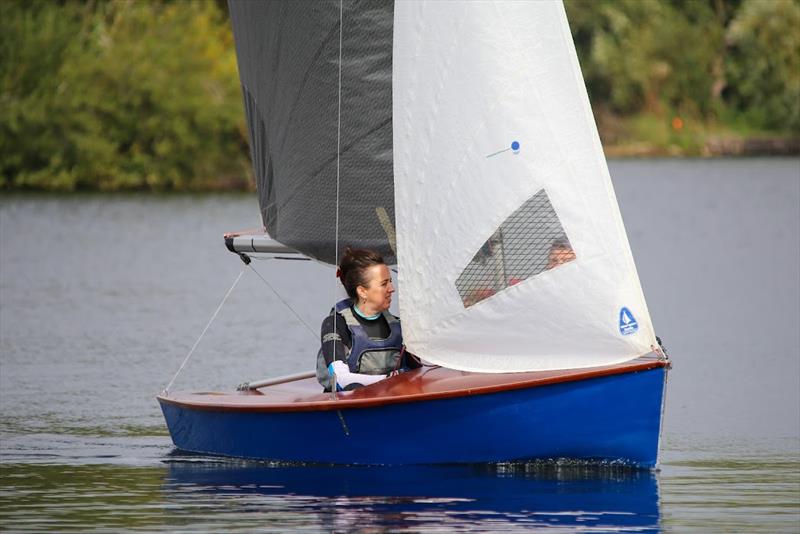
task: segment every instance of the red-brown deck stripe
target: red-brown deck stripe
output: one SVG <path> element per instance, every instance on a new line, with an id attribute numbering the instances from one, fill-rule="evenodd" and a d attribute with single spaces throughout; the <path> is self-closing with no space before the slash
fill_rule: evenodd
<path id="1" fill-rule="evenodd" d="M 330 395 L 319 392 L 319 386 L 314 378 L 264 388 L 262 393 L 178 393 L 166 397 L 159 395 L 158 400 L 164 403 L 200 410 L 250 412 L 284 412 L 317 411 L 376 407 L 391 404 L 433 400 L 501 392 L 643 371 L 667 366 L 668 361 L 659 359 L 652 354 L 622 364 L 593 368 L 570 370 L 498 374 L 469 373 L 440 368 L 425 368 L 407 372 L 367 387 L 348 392 L 338 393 L 338 400 L 331 400 Z"/>

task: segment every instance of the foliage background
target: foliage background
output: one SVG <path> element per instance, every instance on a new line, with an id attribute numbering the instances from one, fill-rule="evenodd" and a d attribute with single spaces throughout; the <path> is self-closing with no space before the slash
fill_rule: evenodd
<path id="1" fill-rule="evenodd" d="M 249 157 L 235 53 L 225 1 L 151 1 L 3 0 L 0 4 L 0 188 L 55 190 L 173 190 L 238 189 L 251 187 Z M 720 139 L 764 139 L 782 141 L 798 138 L 800 128 L 800 0 L 564 0 L 600 132 L 608 154 L 712 154 Z"/>

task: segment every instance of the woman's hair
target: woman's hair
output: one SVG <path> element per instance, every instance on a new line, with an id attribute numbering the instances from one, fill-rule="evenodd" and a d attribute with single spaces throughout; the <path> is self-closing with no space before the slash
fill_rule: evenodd
<path id="1" fill-rule="evenodd" d="M 385 264 L 383 257 L 378 252 L 367 249 L 355 249 L 347 247 L 342 256 L 339 266 L 338 276 L 350 298 L 356 300 L 358 299 L 356 288 L 360 285 L 361 286 L 367 287 L 369 282 L 366 277 L 366 271 L 372 266 Z"/>

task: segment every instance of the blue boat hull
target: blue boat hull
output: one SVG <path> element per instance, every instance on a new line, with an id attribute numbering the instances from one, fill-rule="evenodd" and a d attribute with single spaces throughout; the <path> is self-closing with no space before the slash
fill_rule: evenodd
<path id="1" fill-rule="evenodd" d="M 484 394 L 390 404 L 364 408 L 271 412 L 188 407 L 159 399 L 174 444 L 181 450 L 218 455 L 289 462 L 313 462 L 343 464 L 417 464 L 490 462 L 561 458 L 621 461 L 652 468 L 657 461 L 666 368 L 659 367 L 641 371 Z"/>

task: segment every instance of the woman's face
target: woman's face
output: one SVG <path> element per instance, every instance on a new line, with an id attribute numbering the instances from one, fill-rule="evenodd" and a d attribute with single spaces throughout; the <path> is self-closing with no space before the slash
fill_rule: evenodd
<path id="1" fill-rule="evenodd" d="M 385 311 L 389 309 L 391 302 L 391 297 L 394 291 L 391 276 L 389 269 L 385 264 L 370 266 L 365 273 L 365 277 L 368 282 L 366 286 L 358 286 L 357 291 L 359 298 L 359 308 L 366 313 L 375 313 Z"/>

